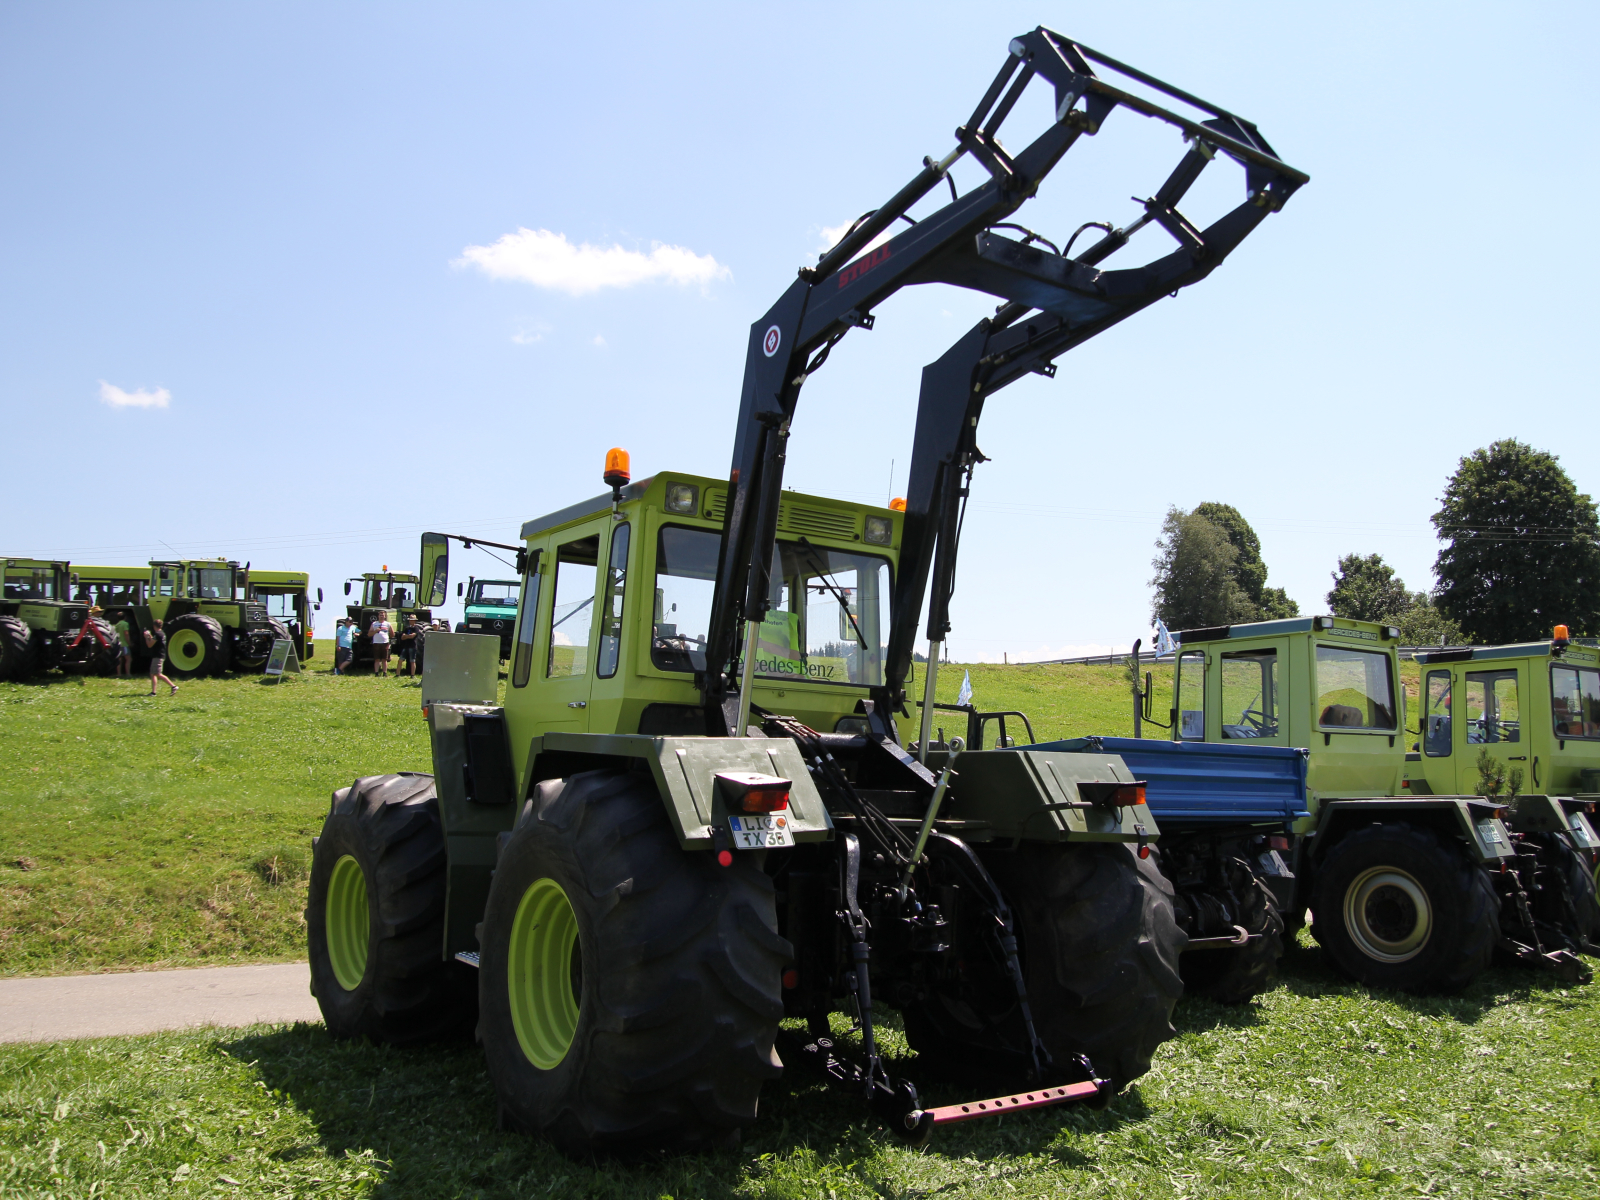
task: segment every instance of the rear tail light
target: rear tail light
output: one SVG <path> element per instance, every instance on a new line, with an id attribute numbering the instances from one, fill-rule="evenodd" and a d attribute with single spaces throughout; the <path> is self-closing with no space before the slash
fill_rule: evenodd
<path id="1" fill-rule="evenodd" d="M 1146 783 L 1136 783 L 1119 785 L 1114 794 L 1114 803 L 1118 806 L 1137 806 L 1146 804 Z"/>
<path id="2" fill-rule="evenodd" d="M 783 778 L 759 773 L 728 771 L 715 774 L 716 785 L 729 811 L 741 813 L 768 813 L 788 809 L 792 781 Z"/>
<path id="3" fill-rule="evenodd" d="M 1279 835 L 1273 835 L 1268 838 L 1269 847 L 1273 850 L 1280 851 L 1285 851 L 1290 849 L 1290 840 L 1287 836 Z"/>

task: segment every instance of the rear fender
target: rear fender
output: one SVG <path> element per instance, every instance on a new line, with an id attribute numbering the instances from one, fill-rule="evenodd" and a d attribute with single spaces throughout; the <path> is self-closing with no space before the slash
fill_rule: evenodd
<path id="1" fill-rule="evenodd" d="M 1329 851 L 1349 834 L 1375 823 L 1402 822 L 1432 830 L 1444 838 L 1453 838 L 1464 844 L 1473 861 L 1488 865 L 1515 857 L 1506 826 L 1497 814 L 1507 812 L 1505 805 L 1480 797 L 1457 797 L 1367 798 L 1322 800 L 1311 848 L 1312 866 L 1319 865 Z"/>
<path id="2" fill-rule="evenodd" d="M 955 757 L 954 775 L 941 818 L 962 823 L 957 830 L 967 841 L 1016 840 L 1035 842 L 1153 842 L 1160 836 L 1156 821 L 1145 805 L 1114 806 L 1093 801 L 1078 786 L 1084 783 L 1135 783 L 1134 775 L 1117 755 L 1019 749 L 962 752 Z"/>
<path id="3" fill-rule="evenodd" d="M 1576 849 L 1590 852 L 1600 847 L 1591 815 L 1595 808 L 1594 802 L 1577 798 L 1537 795 L 1516 797 L 1511 801 L 1508 825 L 1514 832 L 1536 834 L 1565 833 Z"/>
<path id="4" fill-rule="evenodd" d="M 789 739 L 678 737 L 553 732 L 532 738 L 518 794 L 526 799 L 540 782 L 590 768 L 644 766 L 652 772 L 683 850 L 711 849 L 727 834 L 729 814 L 713 778 L 720 771 L 740 771 L 774 775 L 791 780 L 788 822 L 797 843 L 831 840 L 834 832 L 830 817 L 795 743 Z"/>

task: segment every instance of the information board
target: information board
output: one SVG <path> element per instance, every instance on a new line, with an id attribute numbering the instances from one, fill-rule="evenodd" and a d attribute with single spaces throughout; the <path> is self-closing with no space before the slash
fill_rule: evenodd
<path id="1" fill-rule="evenodd" d="M 276 679 L 286 673 L 301 673 L 301 668 L 292 641 L 288 639 L 276 639 L 273 644 L 268 661 L 264 669 L 264 675 Z"/>

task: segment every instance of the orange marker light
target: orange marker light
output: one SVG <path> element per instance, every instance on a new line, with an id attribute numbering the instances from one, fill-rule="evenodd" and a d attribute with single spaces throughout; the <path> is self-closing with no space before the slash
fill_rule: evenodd
<path id="1" fill-rule="evenodd" d="M 902 497 L 896 497 L 891 501 L 889 506 L 891 510 L 899 512 L 906 512 L 906 500 Z"/>
<path id="2" fill-rule="evenodd" d="M 1555 625 L 1553 632 L 1553 640 L 1558 643 L 1567 643 L 1570 641 L 1568 628 L 1565 624 Z"/>
<path id="3" fill-rule="evenodd" d="M 631 482 L 629 453 L 624 449 L 613 447 L 606 454 L 603 481 L 615 491 Z"/>

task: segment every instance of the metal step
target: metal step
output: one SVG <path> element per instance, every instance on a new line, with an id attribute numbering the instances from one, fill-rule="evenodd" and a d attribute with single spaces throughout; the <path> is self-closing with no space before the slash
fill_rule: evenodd
<path id="1" fill-rule="evenodd" d="M 454 954 L 454 959 L 476 969 L 480 967 L 480 955 L 478 952 L 464 951 L 459 951 Z"/>

